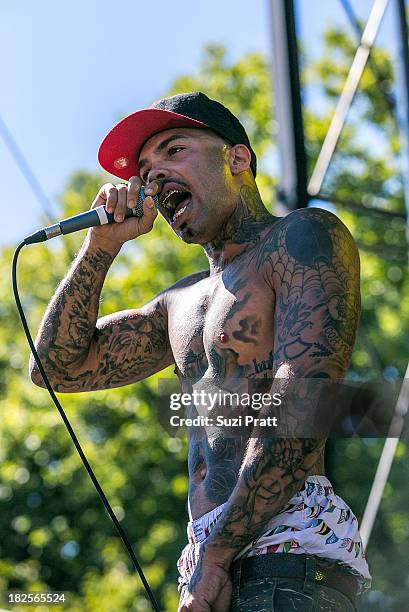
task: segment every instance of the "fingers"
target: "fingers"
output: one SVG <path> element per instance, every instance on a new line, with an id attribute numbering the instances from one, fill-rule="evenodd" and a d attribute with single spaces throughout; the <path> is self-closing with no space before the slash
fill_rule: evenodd
<path id="1" fill-rule="evenodd" d="M 141 181 L 139 177 L 132 177 L 129 181 L 128 185 L 124 184 L 113 185 L 112 183 L 107 183 L 102 186 L 90 208 L 94 208 L 98 206 L 105 205 L 106 209 L 108 213 L 114 213 L 115 222 L 120 222 L 124 220 L 127 207 L 131 209 L 135 207 L 141 185 Z"/>
<path id="2" fill-rule="evenodd" d="M 116 191 L 116 190 L 115 186 L 111 183 L 105 183 L 100 189 L 96 197 L 93 202 L 91 207 L 92 209 L 102 205 L 106 204 L 110 193 L 112 191 Z"/>
<path id="3" fill-rule="evenodd" d="M 178 612 L 209 612 L 213 609 L 205 603 L 196 601 L 189 593 L 183 599 L 178 608 Z M 224 612 L 229 608 L 225 608 L 223 611 Z"/>
<path id="4" fill-rule="evenodd" d="M 232 584 L 230 579 L 224 586 L 212 606 L 212 612 L 224 612 L 230 608 L 230 604 L 232 595 Z"/>
<path id="5" fill-rule="evenodd" d="M 125 215 L 126 207 L 130 208 L 134 208 L 138 200 L 140 190 L 142 182 L 139 176 L 133 176 L 128 180 L 128 185 L 124 184 L 113 185 L 112 183 L 107 183 L 102 186 L 92 204 L 92 208 L 105 204 L 108 212 L 112 213 L 115 212 L 120 216 Z M 159 182 L 155 180 L 145 187 L 145 196 L 153 196 L 159 193 L 161 186 Z M 117 220 L 115 214 L 115 220 Z"/>
<path id="6" fill-rule="evenodd" d="M 152 195 L 145 198 L 143 205 L 143 216 L 139 219 L 139 223 L 138 230 L 139 234 L 143 234 L 148 233 L 152 229 L 154 221 L 157 216 L 158 212 L 155 206 L 154 201 Z"/>
<path id="7" fill-rule="evenodd" d="M 142 183 L 140 177 L 134 176 L 129 179 L 128 185 L 128 189 L 127 204 L 128 208 L 134 208 L 136 205 L 138 199 L 139 193 L 140 188 Z"/>
<path id="8" fill-rule="evenodd" d="M 107 183 L 101 187 L 92 205 L 92 208 L 103 205 L 105 205 L 107 212 L 113 214 L 115 223 L 104 225 L 104 227 L 99 227 L 92 229 L 93 233 L 100 238 L 110 236 L 112 240 L 116 239 L 122 243 L 143 234 L 150 232 L 158 213 L 153 198 L 160 190 L 160 183 L 153 182 L 147 186 L 148 193 L 145 193 L 145 198 L 143 202 L 143 216 L 137 218 L 133 216 L 129 218 L 125 221 L 127 212 L 129 208 L 135 208 L 137 202 L 139 197 L 142 183 L 141 178 L 134 176 L 129 179 L 127 184 L 121 184 L 115 185 L 111 183 Z"/>
<path id="9" fill-rule="evenodd" d="M 117 193 L 117 199 L 116 206 L 114 212 L 114 218 L 116 222 L 122 222 L 124 219 L 127 206 L 127 202 L 128 186 L 124 184 L 116 185 Z M 108 200 L 107 202 L 107 210 L 108 208 Z"/>
<path id="10" fill-rule="evenodd" d="M 159 182 L 155 180 L 152 181 L 152 182 L 148 184 L 145 188 L 145 194 L 148 196 L 152 196 L 157 195 L 159 191 L 161 186 Z"/>

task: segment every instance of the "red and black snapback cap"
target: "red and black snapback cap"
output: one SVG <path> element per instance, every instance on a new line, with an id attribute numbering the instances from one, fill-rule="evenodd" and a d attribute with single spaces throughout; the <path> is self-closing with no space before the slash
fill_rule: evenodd
<path id="1" fill-rule="evenodd" d="M 132 176 L 139 175 L 139 170 L 137 164 L 140 151 L 147 140 L 158 132 L 178 127 L 205 128 L 212 130 L 231 144 L 245 144 L 251 152 L 251 169 L 255 177 L 257 169 L 257 160 L 246 132 L 239 120 L 222 104 L 207 97 L 203 92 L 197 92 L 182 93 L 156 101 L 149 108 L 140 110 L 122 119 L 106 136 L 100 146 L 98 153 L 98 160 L 102 167 L 110 173 L 122 179 L 128 180 Z"/>

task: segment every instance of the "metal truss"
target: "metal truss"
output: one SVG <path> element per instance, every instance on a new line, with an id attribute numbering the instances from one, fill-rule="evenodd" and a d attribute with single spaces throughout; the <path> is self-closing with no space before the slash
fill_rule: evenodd
<path id="1" fill-rule="evenodd" d="M 278 199 L 288 211 L 308 206 L 312 198 L 327 200 L 328 196 L 321 195 L 321 190 L 323 182 L 333 157 L 337 144 L 364 70 L 368 62 L 377 74 L 377 66 L 370 53 L 386 10 L 391 0 L 375 0 L 366 25 L 362 28 L 354 13 L 348 0 L 339 0 L 360 40 L 358 46 L 329 128 L 310 179 L 307 184 L 307 171 L 297 41 L 295 17 L 295 0 L 269 0 L 271 14 L 274 78 L 276 94 L 276 104 L 275 113 L 279 127 L 278 138 L 282 171 L 280 184 L 277 190 Z M 409 160 L 409 68 L 408 37 L 404 0 L 393 0 L 399 21 L 400 37 L 400 50 L 403 66 L 402 80 L 406 111 L 400 122 L 400 132 Z M 350 202 L 350 207 L 355 206 L 356 211 L 368 214 L 379 214 L 379 209 L 374 209 Z M 397 105 L 393 95 L 385 91 L 385 99 L 394 116 Z M 409 178 L 407 178 L 405 201 L 409 211 Z M 409 177 L 409 168 L 403 174 Z M 401 217 L 400 213 L 389 213 Z"/>

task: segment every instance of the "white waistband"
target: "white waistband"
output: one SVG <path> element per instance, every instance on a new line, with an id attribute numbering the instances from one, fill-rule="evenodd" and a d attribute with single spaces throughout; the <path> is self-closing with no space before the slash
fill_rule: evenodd
<path id="1" fill-rule="evenodd" d="M 196 542 L 201 542 L 208 536 L 207 530 L 216 520 L 223 510 L 227 503 L 227 501 L 196 519 L 189 521 L 188 526 L 188 531 L 193 535 Z M 330 481 L 323 475 L 308 476 L 305 482 L 322 486 L 323 487 L 332 487 Z M 190 504 L 188 499 L 189 516 L 191 516 L 190 511 Z"/>

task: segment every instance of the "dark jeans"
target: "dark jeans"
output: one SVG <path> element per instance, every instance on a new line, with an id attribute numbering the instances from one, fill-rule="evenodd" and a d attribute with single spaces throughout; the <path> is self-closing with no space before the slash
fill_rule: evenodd
<path id="1" fill-rule="evenodd" d="M 350 597 L 339 590 L 330 586 L 321 584 L 315 580 L 314 573 L 307 570 L 304 579 L 284 578 L 256 578 L 248 580 L 243 580 L 235 574 L 233 581 L 233 591 L 230 612 L 311 612 L 315 611 L 342 612 L 357 611 L 355 597 Z M 312 562 L 315 557 L 311 556 Z"/>

